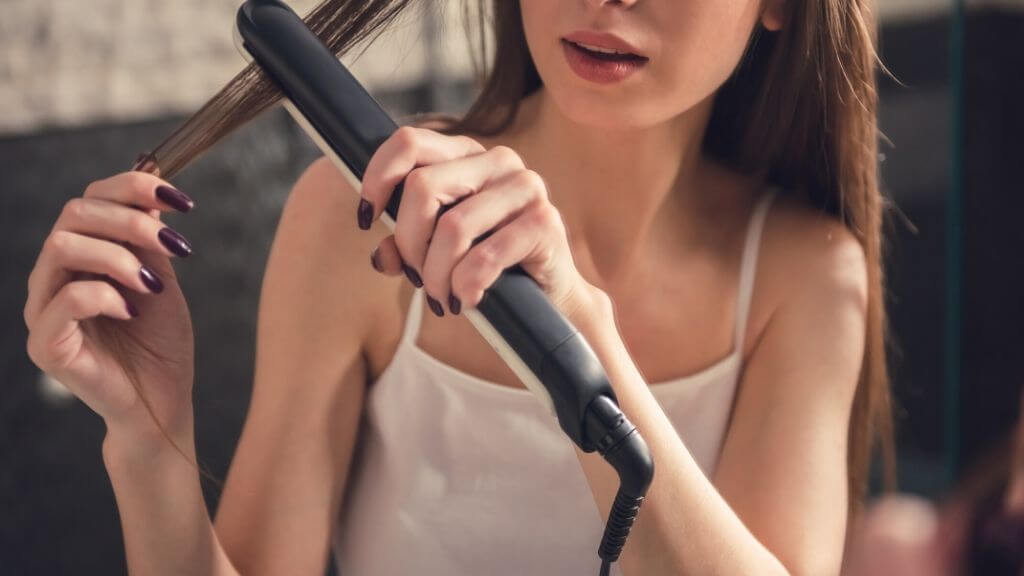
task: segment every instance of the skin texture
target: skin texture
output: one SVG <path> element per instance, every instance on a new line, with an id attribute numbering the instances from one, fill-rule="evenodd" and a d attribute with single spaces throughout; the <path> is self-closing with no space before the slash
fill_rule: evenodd
<path id="1" fill-rule="evenodd" d="M 374 156 L 359 195 L 322 159 L 307 170 L 286 202 L 261 290 L 254 393 L 214 527 L 203 505 L 195 468 L 162 437 L 130 385 L 110 377 L 116 367 L 73 361 L 81 350 L 102 350 L 102 342 L 85 338 L 67 351 L 67 336 L 98 314 L 121 319 L 180 365 L 191 366 L 191 338 L 163 339 L 166 319 L 183 326 L 189 315 L 179 291 L 127 296 L 141 303 L 142 315 L 129 321 L 116 292 L 77 308 L 50 293 L 90 259 L 138 292 L 136 257 L 153 261 L 171 284 L 169 255 L 150 250 L 158 219 L 155 176 L 121 175 L 89 187 L 111 215 L 132 203 L 155 208 L 103 226 L 125 232 L 125 251 L 80 240 L 96 231 L 77 226 L 80 250 L 44 249 L 37 263 L 26 308 L 30 357 L 92 405 L 109 424 L 103 453 L 118 500 L 131 573 L 321 574 L 340 507 L 366 390 L 392 360 L 412 291 L 401 264 L 415 270 L 444 316 L 425 315 L 418 344 L 436 358 L 469 373 L 510 386 L 521 385 L 463 317 L 451 313 L 449 295 L 469 309 L 504 266 L 521 262 L 561 311 L 581 329 L 607 370 L 622 407 L 648 440 L 659 469 L 621 561 L 623 574 L 827 574 L 839 571 L 846 523 L 846 432 L 864 346 L 866 278 L 863 250 L 841 224 L 783 198 L 777 199 L 764 230 L 743 357 L 745 366 L 718 467 L 710 479 L 701 472 L 645 384 L 695 372 L 730 353 L 741 241 L 761 184 L 704 158 L 699 150 L 714 92 L 736 65 L 754 25 L 779 26 L 782 3 L 738 1 L 522 1 L 526 38 L 546 86 L 525 99 L 510 129 L 486 141 L 438 134 L 428 126 L 399 130 Z M 586 83 L 566 66 L 558 38 L 580 28 L 615 33 L 646 52 L 649 64 L 622 83 L 600 86 Z M 145 393 L 175 442 L 194 454 L 190 400 L 191 374 L 145 358 Z M 377 223 L 366 232 L 355 225 L 360 199 L 370 202 L 375 220 L 395 183 L 405 179 L 406 191 L 394 236 Z M 578 454 L 600 514 L 607 515 L 617 480 L 599 456 Z M 493 226 L 498 231 L 475 246 L 472 240 Z M 372 268 L 368 257 L 376 248 L 382 274 Z M 150 316 L 162 321 L 135 329 Z"/>

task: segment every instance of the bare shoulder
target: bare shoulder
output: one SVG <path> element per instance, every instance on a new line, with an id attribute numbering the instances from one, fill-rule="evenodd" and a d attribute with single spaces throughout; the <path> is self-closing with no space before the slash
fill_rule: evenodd
<path id="1" fill-rule="evenodd" d="M 372 269 L 369 258 L 372 251 L 386 235 L 386 230 L 378 224 L 368 231 L 360 230 L 355 222 L 359 195 L 340 172 L 325 157 L 315 161 L 299 179 L 285 203 L 268 265 L 268 275 L 286 287 L 280 290 L 265 290 L 265 294 L 297 299 L 278 303 L 281 309 L 292 310 L 291 321 L 302 319 L 302 330 L 310 337 L 304 338 L 309 346 L 321 345 L 334 348 L 346 344 L 360 351 L 395 301 L 398 283 Z"/>
<path id="2" fill-rule="evenodd" d="M 782 306 L 800 306 L 814 302 L 822 304 L 852 305 L 866 311 L 868 295 L 868 268 L 863 246 L 851 230 L 836 217 L 810 206 L 779 191 L 766 219 L 762 235 L 756 283 L 748 328 L 748 343 L 752 345 L 773 314 Z"/>

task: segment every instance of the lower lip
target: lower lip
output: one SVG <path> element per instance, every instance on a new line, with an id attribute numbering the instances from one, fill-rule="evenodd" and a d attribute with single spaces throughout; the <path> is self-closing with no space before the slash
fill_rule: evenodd
<path id="1" fill-rule="evenodd" d="M 569 65 L 575 73 L 583 79 L 597 83 L 606 84 L 622 81 L 646 65 L 647 60 L 633 58 L 627 59 L 607 60 L 592 56 L 589 52 L 566 40 L 561 40 L 562 46 Z"/>

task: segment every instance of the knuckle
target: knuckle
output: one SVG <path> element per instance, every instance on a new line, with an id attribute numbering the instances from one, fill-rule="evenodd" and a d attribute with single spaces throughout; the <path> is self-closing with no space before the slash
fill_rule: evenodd
<path id="1" fill-rule="evenodd" d="M 122 299 L 122 297 L 114 287 L 107 282 L 98 283 L 96 293 L 97 303 L 101 305 L 104 310 L 112 310 L 116 308 Z"/>
<path id="2" fill-rule="evenodd" d="M 125 175 L 125 185 L 133 194 L 133 196 L 144 196 L 149 190 L 152 183 L 152 176 L 142 172 L 132 172 Z"/>
<path id="3" fill-rule="evenodd" d="M 546 202 L 542 203 L 538 203 L 535 208 L 530 212 L 534 222 L 545 228 L 554 228 L 560 230 L 564 228 L 564 224 L 562 220 L 561 215 L 557 208 L 549 203 Z"/>
<path id="4" fill-rule="evenodd" d="M 492 242 L 478 245 L 473 251 L 474 268 L 478 270 L 485 268 L 489 269 L 495 266 L 499 260 L 500 256 L 498 248 Z"/>
<path id="5" fill-rule="evenodd" d="M 67 201 L 62 209 L 61 220 L 72 222 L 78 222 L 82 220 L 85 215 L 87 201 L 81 197 L 76 197 Z"/>
<path id="6" fill-rule="evenodd" d="M 96 180 L 89 183 L 85 188 L 83 192 L 83 196 L 88 197 L 96 195 L 99 191 L 103 184 L 103 180 Z"/>
<path id="7" fill-rule="evenodd" d="M 146 238 L 150 233 L 153 218 L 146 213 L 135 211 L 131 216 L 129 223 L 129 228 L 131 233 L 139 238 Z"/>
<path id="8" fill-rule="evenodd" d="M 70 308 L 75 311 L 81 311 L 85 305 L 90 301 L 90 293 L 89 286 L 83 281 L 76 281 L 66 285 L 63 290 L 63 296 L 67 301 Z"/>
<path id="9" fill-rule="evenodd" d="M 117 257 L 116 266 L 127 273 L 128 273 L 142 266 L 137 258 L 129 251 L 125 249 L 121 250 L 121 255 Z"/>
<path id="10" fill-rule="evenodd" d="M 402 126 L 396 130 L 392 137 L 398 148 L 402 150 L 408 150 L 415 149 L 419 136 L 418 129 L 411 126 Z"/>
<path id="11" fill-rule="evenodd" d="M 44 248 L 60 261 L 66 258 L 70 252 L 72 241 L 72 234 L 63 230 L 55 230 L 46 239 Z"/>
<path id="12" fill-rule="evenodd" d="M 460 135 L 455 137 L 465 145 L 468 150 L 474 151 L 477 153 L 483 152 L 487 149 L 478 141 L 468 136 Z"/>
<path id="13" fill-rule="evenodd" d="M 518 176 L 519 182 L 523 187 L 537 193 L 542 198 L 547 198 L 547 194 L 546 185 L 543 179 L 539 173 L 530 169 L 526 169 L 519 172 Z"/>
<path id="14" fill-rule="evenodd" d="M 518 166 L 522 164 L 521 158 L 519 156 L 513 149 L 505 145 L 497 145 L 491 149 L 492 153 L 497 160 L 504 165 Z"/>
<path id="15" fill-rule="evenodd" d="M 409 172 L 405 180 L 405 191 L 410 192 L 416 195 L 428 195 L 430 190 L 431 182 L 431 177 L 428 170 L 424 167 L 418 167 Z"/>
<path id="16" fill-rule="evenodd" d="M 440 218 L 436 228 L 437 235 L 446 239 L 453 240 L 460 238 L 468 234 L 467 221 L 463 211 L 453 209 L 443 214 Z"/>

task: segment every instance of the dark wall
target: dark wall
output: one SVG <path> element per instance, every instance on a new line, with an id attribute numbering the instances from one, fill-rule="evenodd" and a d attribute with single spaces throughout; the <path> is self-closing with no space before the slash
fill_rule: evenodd
<path id="1" fill-rule="evenodd" d="M 100 456 L 104 423 L 79 401 L 48 402 L 38 391 L 38 371 L 25 354 L 26 331 L 21 316 L 28 273 L 64 202 L 81 193 L 87 182 L 127 169 L 139 151 L 147 150 L 173 129 L 179 118 L 141 124 L 97 127 L 0 141 L 0 155 L 6 167 L 0 173 L 0 223 L 9 233 L 0 291 L 4 322 L 0 322 L 0 348 L 3 360 L 4 399 L 0 407 L 0 572 L 11 574 L 108 574 L 125 572 L 117 508 Z M 190 306 L 196 337 L 196 418 L 199 457 L 215 477 L 223 478 L 246 412 L 254 360 L 254 326 L 259 288 L 268 251 L 286 193 L 303 168 L 314 158 L 314 150 L 281 110 L 268 113 L 201 159 L 174 182 L 196 200 L 198 208 L 186 215 L 168 213 L 163 219 L 193 243 L 193 255 L 174 264 Z M 216 489 L 207 483 L 206 492 L 211 505 L 216 502 Z"/>
<path id="2" fill-rule="evenodd" d="M 967 43 L 964 92 L 963 257 L 962 357 L 960 427 L 961 467 L 968 467 L 987 446 L 1006 436 L 1020 406 L 1020 396 L 1024 383 L 1024 244 L 1024 186 L 1021 173 L 1024 162 L 1024 46 L 1024 13 L 1013 16 L 997 11 L 976 12 L 967 22 L 966 35 Z"/>
<path id="3" fill-rule="evenodd" d="M 887 309 L 891 323 L 892 343 L 890 361 L 900 462 L 899 471 L 901 488 L 933 495 L 942 489 L 947 479 L 943 467 L 945 411 L 943 353 L 945 329 L 945 211 L 944 200 L 950 189 L 952 101 L 949 80 L 949 22 L 945 17 L 884 27 L 879 38 L 881 59 L 892 75 L 879 74 L 880 103 L 879 122 L 883 136 L 880 143 L 882 191 L 891 201 L 885 229 L 886 239 Z"/>

